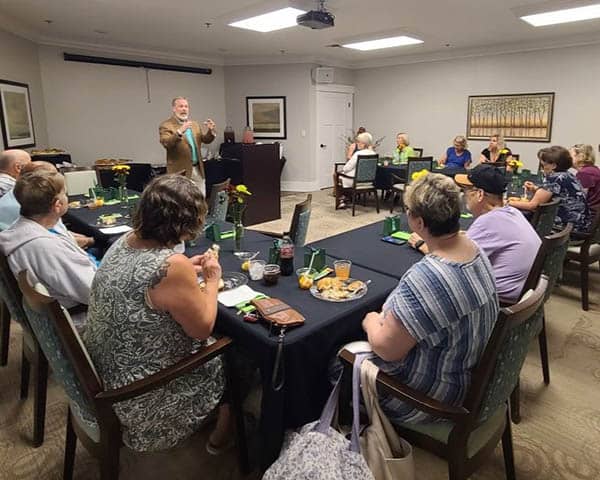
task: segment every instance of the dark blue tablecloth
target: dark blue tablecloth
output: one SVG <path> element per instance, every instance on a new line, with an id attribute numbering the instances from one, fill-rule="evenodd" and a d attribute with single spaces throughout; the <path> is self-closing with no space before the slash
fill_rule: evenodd
<path id="1" fill-rule="evenodd" d="M 385 190 L 389 190 L 394 183 L 398 183 L 393 177 L 393 175 L 406 179 L 407 173 L 407 164 L 400 165 L 378 166 L 376 174 L 375 183 L 377 189 Z M 444 168 L 434 168 L 432 172 L 443 174 L 452 177 L 457 174 L 466 173 L 466 169 L 458 167 L 446 167 Z"/>
<path id="2" fill-rule="evenodd" d="M 383 220 L 344 233 L 310 243 L 309 247 L 322 248 L 326 250 L 327 255 L 337 258 L 351 260 L 354 266 L 366 267 L 373 271 L 399 279 L 411 266 L 422 258 L 422 254 L 411 248 L 408 244 L 400 245 L 391 244 L 380 240 L 383 236 Z M 401 213 L 401 230 L 410 231 L 405 215 Z M 467 229 L 474 219 L 461 219 L 461 229 Z"/>
<path id="3" fill-rule="evenodd" d="M 352 277 L 364 280 L 371 280 L 367 294 L 360 299 L 344 303 L 330 303 L 312 297 L 309 291 L 299 289 L 296 275 L 281 277 L 277 285 L 265 286 L 262 281 L 249 281 L 250 287 L 267 295 L 282 300 L 302 314 L 306 320 L 304 325 L 292 329 L 286 333 L 284 351 L 285 385 L 278 393 L 272 389 L 271 380 L 277 348 L 277 336 L 269 334 L 269 330 L 261 323 L 255 324 L 244 322 L 234 309 L 220 305 L 215 331 L 232 337 L 257 363 L 261 372 L 263 391 L 260 426 L 261 442 L 261 463 L 264 468 L 270 465 L 278 456 L 285 429 L 297 427 L 318 418 L 331 387 L 328 382 L 327 369 L 339 346 L 363 336 L 361 322 L 367 312 L 380 309 L 388 295 L 396 285 L 396 279 L 357 266 L 352 269 Z M 247 229 L 243 244 L 244 250 L 260 252 L 258 258 L 268 260 L 268 251 L 273 239 Z M 239 272 L 241 263 L 233 254 L 233 239 L 221 241 L 220 263 L 224 272 L 231 271 Z M 205 251 L 213 242 L 202 238 L 195 246 L 187 249 L 186 254 L 191 256 Z M 302 268 L 304 249 L 296 249 L 295 268 Z M 329 257 L 328 264 L 332 266 L 333 258 Z"/>

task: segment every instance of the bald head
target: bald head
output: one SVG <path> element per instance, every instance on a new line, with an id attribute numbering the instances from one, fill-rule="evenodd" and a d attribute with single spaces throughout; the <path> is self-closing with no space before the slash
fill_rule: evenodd
<path id="1" fill-rule="evenodd" d="M 18 178 L 23 167 L 31 162 L 31 157 L 27 151 L 18 149 L 10 149 L 3 151 L 0 155 L 0 172 L 8 174 L 14 178 Z"/>

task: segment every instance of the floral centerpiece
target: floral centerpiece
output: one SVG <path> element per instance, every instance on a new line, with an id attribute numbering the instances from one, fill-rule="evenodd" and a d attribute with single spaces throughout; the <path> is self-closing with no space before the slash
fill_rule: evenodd
<path id="1" fill-rule="evenodd" d="M 252 195 L 245 185 L 240 184 L 236 186 L 230 184 L 227 191 L 229 198 L 230 211 L 234 225 L 234 230 L 235 250 L 237 251 L 241 250 L 241 243 L 244 232 L 244 228 L 242 220 L 243 213 L 247 206 L 248 197 Z"/>
<path id="2" fill-rule="evenodd" d="M 112 170 L 114 174 L 115 181 L 119 184 L 119 199 L 122 203 L 123 208 L 127 208 L 128 199 L 126 183 L 127 181 L 127 177 L 130 172 L 131 168 L 129 165 L 120 164 L 112 166 Z"/>
<path id="3" fill-rule="evenodd" d="M 411 176 L 411 181 L 415 181 L 425 176 L 429 173 L 429 170 L 425 169 L 422 169 L 422 170 L 414 172 L 413 173 Z"/>
<path id="4" fill-rule="evenodd" d="M 513 158 L 511 158 L 511 159 L 507 161 L 507 169 L 514 174 L 518 174 L 518 170 L 524 166 L 523 162 L 517 159 Z"/>

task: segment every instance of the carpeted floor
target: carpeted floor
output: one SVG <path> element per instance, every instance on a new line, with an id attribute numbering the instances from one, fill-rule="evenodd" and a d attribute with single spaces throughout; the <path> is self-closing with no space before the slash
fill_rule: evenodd
<path id="1" fill-rule="evenodd" d="M 532 346 L 522 373 L 522 423 L 513 427 L 517 474 L 520 480 L 600 479 L 600 274 L 595 264 L 591 277 L 591 311 L 583 312 L 580 306 L 578 274 L 575 269 L 566 269 L 561 287 L 554 292 L 546 307 L 546 313 L 551 373 L 551 383 L 547 388 L 543 384 L 537 344 Z M 9 365 L 0 369 L 0 480 L 37 479 L 59 480 L 62 475 L 66 403 L 64 395 L 50 377 L 46 423 L 46 440 L 39 449 L 30 447 L 32 424 L 32 400 L 20 401 L 18 397 L 21 335 L 18 326 L 12 323 Z M 150 455 L 139 455 L 123 450 L 121 478 L 142 479 L 241 479 L 233 451 L 220 457 L 213 457 L 205 453 L 204 446 L 209 429 L 205 429 L 177 449 Z M 385 217 L 389 210 L 376 214 L 373 206 L 357 207 L 357 216 L 352 218 L 350 210 L 334 211 L 333 198 L 324 190 L 313 194 L 313 208 L 308 240 L 312 241 L 364 225 Z M 415 454 L 418 480 L 447 478 L 446 463 L 418 449 Z M 74 474 L 75 479 L 99 479 L 97 464 L 79 443 Z M 288 228 L 294 204 L 305 199 L 306 194 L 290 194 L 282 198 L 282 220 L 259 226 L 272 231 Z M 499 480 L 505 478 L 500 446 L 491 461 L 471 478 L 480 480 Z M 255 472 L 246 478 L 255 479 L 260 477 Z"/>

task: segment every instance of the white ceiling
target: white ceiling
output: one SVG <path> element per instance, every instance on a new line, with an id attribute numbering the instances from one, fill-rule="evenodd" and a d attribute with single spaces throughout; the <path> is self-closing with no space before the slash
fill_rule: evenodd
<path id="1" fill-rule="evenodd" d="M 327 7 L 334 13 L 336 27 L 324 30 L 312 30 L 298 26 L 266 34 L 229 27 L 226 23 L 290 5 L 311 9 L 317 4 L 310 0 L 211 0 L 0 0 L 0 21 L 3 28 L 40 43 L 80 50 L 169 59 L 180 62 L 224 64 L 312 62 L 352 68 L 361 68 L 377 65 L 408 63 L 456 57 L 519 51 L 600 42 L 600 20 L 538 28 L 532 27 L 519 19 L 516 13 L 528 13 L 533 5 L 539 6 L 538 0 L 328 0 Z M 367 52 L 362 52 L 326 46 L 353 40 L 368 39 L 383 33 L 410 34 L 425 41 L 420 45 Z M 541 5 L 566 6 L 594 3 L 590 1 L 575 1 L 551 0 Z"/>

